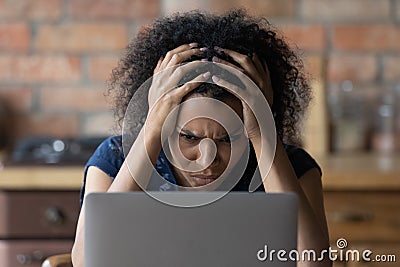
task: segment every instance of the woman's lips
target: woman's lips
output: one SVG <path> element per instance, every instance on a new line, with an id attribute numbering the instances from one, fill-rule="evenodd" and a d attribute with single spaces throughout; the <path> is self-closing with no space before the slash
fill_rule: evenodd
<path id="1" fill-rule="evenodd" d="M 200 186 L 208 184 L 216 180 L 219 177 L 216 175 L 191 175 L 191 176 L 195 181 L 198 186 Z"/>

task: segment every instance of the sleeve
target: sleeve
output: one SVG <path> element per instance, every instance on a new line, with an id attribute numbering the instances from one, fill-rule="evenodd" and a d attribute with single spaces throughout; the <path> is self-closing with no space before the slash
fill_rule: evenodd
<path id="1" fill-rule="evenodd" d="M 115 137 L 110 137 L 103 141 L 97 148 L 86 164 L 84 170 L 84 177 L 83 182 L 80 193 L 80 204 L 82 207 L 85 192 L 85 188 L 87 172 L 90 166 L 94 166 L 98 168 L 104 172 L 113 180 L 116 176 L 123 163 L 124 159 L 122 148 L 122 136 L 113 136 Z"/>
<path id="2" fill-rule="evenodd" d="M 303 149 L 295 146 L 289 145 L 285 145 L 285 147 L 287 154 L 295 172 L 297 177 L 299 178 L 305 174 L 305 173 L 313 168 L 317 168 L 321 175 L 322 175 L 322 171 L 320 167 L 316 161 Z"/>

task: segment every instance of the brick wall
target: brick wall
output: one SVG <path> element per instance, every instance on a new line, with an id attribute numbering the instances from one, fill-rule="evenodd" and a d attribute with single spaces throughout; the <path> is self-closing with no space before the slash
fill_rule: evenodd
<path id="1" fill-rule="evenodd" d="M 19 122 L 16 135 L 36 134 L 62 136 L 112 134 L 113 119 L 108 105 L 103 96 L 106 81 L 128 41 L 135 33 L 138 26 L 147 23 L 156 17 L 173 12 L 195 9 L 213 10 L 219 12 L 235 6 L 245 6 L 254 14 L 266 16 L 273 23 L 280 27 L 292 44 L 296 44 L 303 52 L 307 67 L 313 76 L 324 81 L 326 89 L 339 84 L 344 80 L 351 79 L 358 87 L 378 88 L 392 86 L 400 80 L 400 0 L 246 0 L 228 0 L 224 1 L 200 0 L 39 0 L 32 1 L 19 0 L 0 0 L 0 98 L 4 99 L 17 110 Z"/>

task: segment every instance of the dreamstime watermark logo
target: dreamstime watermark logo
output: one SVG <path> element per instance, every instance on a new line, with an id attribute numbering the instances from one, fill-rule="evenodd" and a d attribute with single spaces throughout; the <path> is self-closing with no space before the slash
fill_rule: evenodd
<path id="1" fill-rule="evenodd" d="M 251 109 L 260 128 L 262 143 L 262 161 L 266 170 L 271 168 L 275 152 L 276 142 L 276 131 L 273 116 L 267 101 L 260 89 L 250 78 L 235 68 L 220 63 L 195 61 L 166 69 L 156 74 L 141 85 L 131 99 L 126 111 L 123 123 L 123 135 L 122 142 L 124 154 L 126 159 L 130 150 L 137 140 L 146 141 L 146 118 L 151 112 L 155 112 L 153 108 L 157 102 L 161 100 L 162 95 L 176 89 L 183 84 L 193 82 L 193 79 L 203 73 L 210 72 L 210 78 L 214 75 L 220 78 L 219 87 L 222 80 L 225 84 L 224 89 L 236 96 Z M 245 131 L 243 123 L 236 112 L 223 101 L 206 97 L 193 97 L 177 106 L 167 115 L 161 130 L 161 139 L 162 149 L 169 162 L 175 167 L 184 172 L 198 172 L 208 168 L 214 161 L 217 151 L 217 147 L 212 139 L 205 138 L 198 144 L 201 154 L 200 159 L 188 160 L 182 153 L 179 146 L 179 133 L 184 125 L 197 118 L 207 118 L 219 123 L 226 131 L 229 138 L 233 139 L 239 126 Z M 192 207 L 206 205 L 224 196 L 238 183 L 246 168 L 249 158 L 250 147 L 248 141 L 242 146 L 231 144 L 231 153 L 229 163 L 222 175 L 212 183 L 196 188 L 185 187 L 171 183 L 162 177 L 154 167 L 147 153 L 143 166 L 151 166 L 152 170 L 139 175 L 135 172 L 138 168 L 133 161 L 127 160 L 128 167 L 137 184 L 150 196 L 166 204 L 182 207 Z M 210 191 L 216 191 L 205 198 L 172 198 L 166 194 L 152 194 L 156 191 L 195 191 L 193 190 Z M 162 92 L 158 92 L 160 84 L 156 81 L 167 81 L 173 75 L 181 75 L 180 80 L 177 84 L 169 84 L 171 88 L 164 88 Z M 251 192 L 261 185 L 262 181 L 253 177 L 248 190 Z M 211 78 L 202 83 L 218 85 Z M 150 180 L 141 179 L 137 176 L 147 176 L 151 171 Z M 144 138 L 138 139 L 141 134 Z"/>
<path id="2" fill-rule="evenodd" d="M 337 250 L 330 247 L 319 252 L 311 249 L 300 251 L 294 249 L 289 251 L 282 249 L 277 250 L 275 249 L 271 249 L 266 245 L 258 251 L 256 256 L 259 261 L 266 262 L 280 261 L 285 262 L 287 261 L 318 262 L 326 260 L 351 262 L 396 262 L 396 255 L 392 254 L 374 254 L 372 250 L 368 249 L 359 250 L 355 249 L 347 249 L 348 245 L 347 239 L 339 238 L 336 243 Z"/>

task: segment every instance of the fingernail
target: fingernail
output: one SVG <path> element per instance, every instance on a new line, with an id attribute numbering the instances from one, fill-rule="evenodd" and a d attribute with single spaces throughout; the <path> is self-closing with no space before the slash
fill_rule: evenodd
<path id="1" fill-rule="evenodd" d="M 214 46 L 214 50 L 218 51 L 219 52 L 223 51 L 224 50 L 220 47 L 216 46 Z"/>
<path id="2" fill-rule="evenodd" d="M 213 56 L 212 61 L 217 63 L 221 62 L 221 59 L 217 58 L 219 57 Z"/>
<path id="3" fill-rule="evenodd" d="M 203 77 L 207 79 L 210 77 L 211 73 L 209 72 L 207 72 L 203 74 Z"/>
<path id="4" fill-rule="evenodd" d="M 201 50 L 203 52 L 208 50 L 208 48 L 207 47 L 204 47 L 200 48 L 200 52 Z"/>
<path id="5" fill-rule="evenodd" d="M 214 75 L 213 74 L 212 79 L 214 82 L 218 82 L 220 79 L 220 78 Z"/>
<path id="6" fill-rule="evenodd" d="M 191 43 L 188 45 L 192 48 L 199 46 L 198 45 L 198 43 L 194 42 L 192 43 Z"/>

